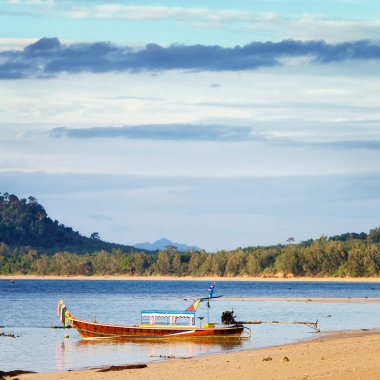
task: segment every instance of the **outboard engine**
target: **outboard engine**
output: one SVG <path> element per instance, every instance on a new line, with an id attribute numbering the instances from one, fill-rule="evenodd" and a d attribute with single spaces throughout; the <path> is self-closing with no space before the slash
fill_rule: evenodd
<path id="1" fill-rule="evenodd" d="M 235 317 L 233 310 L 231 311 L 226 311 L 222 312 L 221 318 L 221 322 L 224 324 L 228 324 L 228 325 L 232 324 L 236 324 L 237 323 L 235 319 L 236 315 Z"/>

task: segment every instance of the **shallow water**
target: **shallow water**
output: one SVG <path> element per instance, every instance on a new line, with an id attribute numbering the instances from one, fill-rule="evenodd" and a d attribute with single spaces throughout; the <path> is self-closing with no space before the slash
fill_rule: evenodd
<path id="1" fill-rule="evenodd" d="M 124 324 L 139 323 L 141 309 L 184 309 L 191 304 L 194 298 L 206 296 L 209 282 L 197 281 L 147 281 L 23 280 L 18 280 L 13 283 L 8 280 L 0 280 L 0 325 L 5 326 L 0 332 L 16 334 L 16 338 L 0 336 L 0 370 L 20 369 L 38 371 L 54 371 L 106 365 L 124 364 L 157 360 L 166 356 L 185 357 L 282 344 L 316 336 L 313 330 L 301 325 L 276 325 L 264 324 L 251 326 L 253 334 L 250 340 L 227 342 L 173 342 L 82 341 L 75 330 L 49 329 L 53 325 L 60 325 L 55 312 L 58 299 L 62 298 L 73 315 L 80 318 L 110 323 Z M 380 327 L 380 303 L 333 303 L 231 300 L 223 299 L 213 302 L 210 311 L 210 322 L 219 322 L 222 311 L 233 309 L 240 320 L 318 321 L 321 331 Z M 300 297 L 313 298 L 380 297 L 380 283 L 248 282 L 219 282 L 214 295 L 223 295 L 227 297 Z M 204 316 L 206 321 L 208 312 L 205 304 L 201 304 L 196 316 Z M 70 339 L 63 338 L 68 332 Z"/>

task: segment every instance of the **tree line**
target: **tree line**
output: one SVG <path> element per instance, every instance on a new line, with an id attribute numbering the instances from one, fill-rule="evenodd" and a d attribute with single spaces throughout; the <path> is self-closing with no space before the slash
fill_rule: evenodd
<path id="1" fill-rule="evenodd" d="M 158 252 L 150 253 L 131 247 L 101 241 L 97 232 L 92 233 L 90 237 L 83 236 L 69 227 L 49 218 L 43 206 L 33 197 L 26 199 L 20 199 L 14 194 L 0 193 L 0 274 L 60 275 L 64 276 L 77 275 L 131 275 L 147 276 L 156 275 L 189 276 L 330 276 L 380 276 L 380 227 L 372 230 L 368 233 L 349 233 L 307 241 L 296 244 L 293 236 L 288 239 L 289 244 L 266 247 L 250 247 L 212 253 L 206 251 L 179 253 L 174 246 Z"/>
<path id="2" fill-rule="evenodd" d="M 118 248 L 114 249 L 110 252 L 102 250 L 80 255 L 63 251 L 57 252 L 53 255 L 48 255 L 37 250 L 25 247 L 12 248 L 4 243 L 0 243 L 0 274 L 51 275 L 65 276 L 80 275 L 90 276 L 97 275 L 118 275 L 141 276 L 163 275 L 168 276 L 222 276 L 226 277 L 243 276 L 269 276 L 289 277 L 298 276 L 321 277 L 327 276 L 340 277 L 350 276 L 357 277 L 380 276 L 380 228 L 376 228 L 369 233 L 365 239 L 343 239 L 322 237 L 318 239 L 296 244 L 279 245 L 267 247 L 251 247 L 213 253 L 208 253 L 204 251 L 181 253 L 177 251 L 173 247 L 151 254 L 140 252 L 126 252 Z"/>

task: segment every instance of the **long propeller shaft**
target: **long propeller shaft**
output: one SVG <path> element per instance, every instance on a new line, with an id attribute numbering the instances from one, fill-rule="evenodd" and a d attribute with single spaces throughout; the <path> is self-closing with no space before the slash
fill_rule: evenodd
<path id="1" fill-rule="evenodd" d="M 238 321 L 237 323 L 245 325 L 246 324 L 300 324 L 305 325 L 319 332 L 320 331 L 318 328 L 318 320 L 314 322 L 293 321 Z"/>

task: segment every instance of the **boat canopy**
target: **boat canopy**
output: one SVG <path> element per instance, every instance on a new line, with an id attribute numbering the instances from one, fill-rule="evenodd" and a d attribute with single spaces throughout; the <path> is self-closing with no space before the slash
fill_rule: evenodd
<path id="1" fill-rule="evenodd" d="M 216 298 L 219 298 L 223 296 L 215 296 L 217 297 L 210 296 L 212 297 L 200 298 L 196 299 L 187 309 L 183 311 L 159 310 L 143 310 L 141 313 L 141 324 L 147 323 L 151 325 L 157 324 L 159 321 L 159 324 L 168 324 L 173 325 L 177 324 L 177 320 L 179 319 L 183 322 L 189 320 L 189 325 L 195 325 L 195 315 L 200 302 L 206 301 L 208 302 Z"/>
<path id="2" fill-rule="evenodd" d="M 180 311 L 160 310 L 144 310 L 140 313 L 142 317 L 148 317 L 153 316 L 158 317 L 167 318 L 171 316 L 174 316 L 178 318 L 190 318 L 195 316 L 195 312 Z"/>
<path id="3" fill-rule="evenodd" d="M 158 310 L 145 310 L 141 312 L 141 324 L 147 323 L 151 325 L 162 324 L 176 325 L 179 319 L 181 322 L 178 324 L 182 324 L 195 325 L 195 312 L 180 311 Z"/>
<path id="4" fill-rule="evenodd" d="M 195 315 L 196 311 L 201 299 L 196 299 L 187 309 L 183 311 L 173 310 L 145 310 L 141 311 L 141 319 L 142 323 L 149 321 L 149 324 L 155 324 L 158 322 L 163 323 L 162 319 L 166 320 L 166 324 L 174 325 L 177 324 L 177 319 L 184 319 L 189 320 L 189 325 L 194 325 L 195 321 Z"/>

